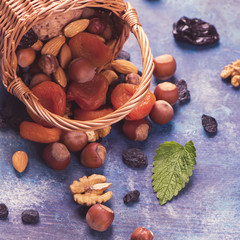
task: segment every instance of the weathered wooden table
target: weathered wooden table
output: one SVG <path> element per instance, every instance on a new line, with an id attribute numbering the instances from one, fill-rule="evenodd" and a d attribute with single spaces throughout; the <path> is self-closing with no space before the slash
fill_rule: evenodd
<path id="1" fill-rule="evenodd" d="M 70 166 L 64 171 L 57 172 L 48 168 L 41 160 L 42 145 L 24 140 L 15 131 L 8 129 L 0 131 L 0 202 L 6 203 L 10 211 L 7 221 L 0 221 L 0 240 L 21 239 L 57 240 L 70 239 L 92 240 L 96 239 L 107 240 L 127 240 L 136 227 L 143 226 L 152 230 L 156 240 L 198 240 L 235 240 L 240 239 L 240 171 L 239 148 L 240 119 L 239 104 L 240 94 L 239 89 L 234 89 L 228 81 L 223 81 L 219 75 L 224 66 L 234 61 L 240 57 L 240 40 L 239 17 L 240 1 L 228 0 L 190 0 L 186 1 L 168 0 L 136 0 L 131 3 L 137 10 L 140 20 L 148 36 L 154 57 L 168 52 L 174 56 L 177 62 L 177 71 L 174 78 L 186 80 L 192 97 L 189 103 L 175 106 L 175 115 L 173 120 L 165 126 L 152 125 L 152 131 L 147 141 L 140 143 L 133 142 L 124 137 L 121 131 L 120 123 L 114 125 L 111 134 L 102 141 L 108 152 L 106 163 L 100 168 L 96 170 L 86 169 L 79 164 L 77 157 L 73 156 Z M 152 189 L 152 162 L 158 145 L 166 141 L 175 141 L 183 144 L 192 139 L 197 150 L 197 165 L 189 182 L 177 197 L 163 206 L 159 205 L 156 195 Z M 86 208 L 77 205 L 73 200 L 69 187 L 73 180 L 94 173 L 104 174 L 112 184 L 113 197 L 106 205 L 112 208 L 115 213 L 115 219 L 112 226 L 105 232 L 99 233 L 92 230 L 88 227 L 85 220 Z M 172 24 L 183 16 L 200 18 L 215 25 L 220 35 L 220 43 L 207 47 L 196 47 L 183 43 L 177 43 L 172 36 Z M 121 152 L 128 147 L 140 147 L 147 155 L 150 163 L 145 169 L 135 170 L 128 167 L 121 160 Z M 11 164 L 11 155 L 18 150 L 23 150 L 28 153 L 30 161 L 27 170 L 22 174 L 17 174 Z M 204 131 L 201 124 L 201 114 L 207 114 L 216 118 L 219 125 L 219 132 L 213 137 L 209 137 Z M 32 207 L 40 212 L 40 223 L 33 226 L 21 224 L 21 211 Z M 131 53 L 131 59 L 141 70 L 141 55 L 135 39 L 132 35 L 123 48 Z M 126 192 L 137 188 L 141 193 L 139 201 L 131 205 L 125 205 L 122 199 Z M 5 89 L 1 86 L 1 104 L 4 100 L 13 101 L 16 106 L 16 111 L 20 111 L 25 107 L 13 97 L 6 93 Z M 157 86 L 157 82 L 153 77 L 151 91 Z"/>

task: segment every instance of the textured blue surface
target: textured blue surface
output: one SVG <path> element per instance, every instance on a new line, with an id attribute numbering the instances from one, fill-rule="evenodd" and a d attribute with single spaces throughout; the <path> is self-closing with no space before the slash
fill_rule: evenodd
<path id="1" fill-rule="evenodd" d="M 24 140 L 13 130 L 0 130 L 0 201 L 7 204 L 10 211 L 9 218 L 5 221 L 0 221 L 0 239 L 70 239 L 93 240 L 97 239 L 112 240 L 127 240 L 136 227 L 143 226 L 152 230 L 156 240 L 221 240 L 235 240 L 240 239 L 240 189 L 239 132 L 240 132 L 239 89 L 234 89 L 229 82 L 221 80 L 219 75 L 224 66 L 239 58 L 240 52 L 239 15 L 240 1 L 232 0 L 194 0 L 182 1 L 172 0 L 158 1 L 136 0 L 131 3 L 136 9 L 144 29 L 148 36 L 154 57 L 166 53 L 172 54 L 177 62 L 177 71 L 174 78 L 186 80 L 192 97 L 190 102 L 184 105 L 176 104 L 174 119 L 168 124 L 164 126 L 152 125 L 152 131 L 147 141 L 140 143 L 136 143 L 126 139 L 122 134 L 120 123 L 114 125 L 111 134 L 102 141 L 108 150 L 107 160 L 103 167 L 96 170 L 89 170 L 80 165 L 76 156 L 73 156 L 70 166 L 64 172 L 57 172 L 46 167 L 41 158 L 42 145 Z M 179 195 L 165 205 L 160 206 L 151 185 L 152 169 L 152 160 L 157 146 L 165 141 L 176 141 L 183 144 L 192 139 L 197 150 L 197 165 L 189 182 Z M 112 226 L 105 233 L 99 233 L 89 229 L 85 221 L 86 208 L 80 206 L 75 203 L 69 190 L 69 186 L 73 180 L 94 173 L 104 174 L 112 185 L 110 189 L 113 193 L 113 197 L 106 205 L 112 208 L 115 213 L 115 219 Z M 215 25 L 220 35 L 220 43 L 209 47 L 196 47 L 183 43 L 176 43 L 172 35 L 172 23 L 178 20 L 182 16 L 201 18 Z M 132 169 L 123 164 L 121 158 L 122 151 L 129 147 L 140 147 L 147 155 L 150 163 L 145 169 L 137 170 Z M 23 174 L 17 174 L 11 164 L 11 155 L 18 150 L 25 150 L 29 156 L 29 166 Z M 219 131 L 214 137 L 210 137 L 205 134 L 201 124 L 201 117 L 203 113 L 215 117 L 219 125 Z M 40 213 L 40 223 L 34 226 L 23 225 L 20 217 L 22 211 L 29 208 L 36 208 Z M 131 53 L 131 59 L 141 70 L 141 55 L 135 39 L 132 35 L 123 48 Z M 138 202 L 128 206 L 123 203 L 122 199 L 126 192 L 134 189 L 140 190 L 141 194 Z M 6 92 L 1 85 L 0 100 L 7 99 L 14 102 L 19 112 L 25 107 Z M 157 81 L 153 78 L 151 90 L 155 88 Z"/>

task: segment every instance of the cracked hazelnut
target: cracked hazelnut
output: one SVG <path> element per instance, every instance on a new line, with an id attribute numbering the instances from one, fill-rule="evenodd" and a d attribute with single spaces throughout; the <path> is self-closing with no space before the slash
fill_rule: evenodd
<path id="1" fill-rule="evenodd" d="M 111 225 L 114 219 L 114 212 L 109 208 L 101 204 L 95 204 L 89 209 L 86 216 L 86 220 L 90 228 L 100 232 L 106 231 Z"/>
<path id="2" fill-rule="evenodd" d="M 39 60 L 38 64 L 42 71 L 48 75 L 52 75 L 51 74 L 56 72 L 58 69 L 59 65 L 58 61 L 56 57 L 52 55 L 43 55 Z"/>
<path id="3" fill-rule="evenodd" d="M 152 240 L 154 236 L 152 232 L 149 230 L 143 227 L 139 227 L 135 229 L 131 236 L 131 240 Z"/>
<path id="4" fill-rule="evenodd" d="M 81 163 L 86 167 L 93 168 L 98 168 L 102 166 L 105 161 L 107 152 L 106 153 L 106 149 L 102 144 L 94 142 L 87 145 L 83 150 L 81 154 L 80 159 Z"/>
<path id="5" fill-rule="evenodd" d="M 65 145 L 61 143 L 56 142 L 48 145 L 47 146 L 44 150 L 43 153 L 43 158 L 46 163 L 49 167 L 54 169 L 57 170 L 62 170 L 66 169 L 70 162 L 71 158 L 70 152 L 68 150 Z"/>
<path id="6" fill-rule="evenodd" d="M 154 69 L 153 74 L 157 79 L 162 80 L 166 80 L 170 78 L 175 74 L 176 68 L 176 62 L 173 56 L 166 54 L 162 55 L 161 55 L 155 58 L 154 59 L 153 61 L 154 65 Z"/>
<path id="7" fill-rule="evenodd" d="M 69 151 L 76 152 L 81 150 L 87 145 L 88 141 L 88 137 L 86 133 L 82 131 L 64 131 L 62 137 L 62 141 L 66 146 L 69 150 Z"/>
<path id="8" fill-rule="evenodd" d="M 23 68 L 30 66 L 34 61 L 36 57 L 36 54 L 34 50 L 30 47 L 30 48 L 21 49 L 17 51 L 16 56 L 17 54 L 17 59 L 18 65 L 22 67 Z"/>
<path id="9" fill-rule="evenodd" d="M 125 135 L 130 139 L 136 141 L 143 141 L 147 139 L 150 128 L 150 124 L 148 120 L 144 119 L 140 119 L 142 120 L 137 120 L 131 121 L 125 120 L 122 128 Z"/>

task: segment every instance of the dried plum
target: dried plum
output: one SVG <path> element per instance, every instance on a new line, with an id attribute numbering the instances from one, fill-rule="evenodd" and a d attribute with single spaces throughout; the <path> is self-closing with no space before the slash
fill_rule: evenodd
<path id="1" fill-rule="evenodd" d="M 134 190 L 129 192 L 124 196 L 123 200 L 125 204 L 129 204 L 128 203 L 137 201 L 140 195 L 140 192 L 138 190 Z"/>
<path id="2" fill-rule="evenodd" d="M 177 22 L 173 24 L 173 34 L 176 40 L 178 40 L 190 43 L 194 45 L 198 45 L 199 46 L 204 45 L 208 45 L 216 42 L 219 41 L 219 35 L 216 30 L 215 26 L 200 19 L 196 18 L 191 19 L 184 16 L 184 17 L 180 18 Z"/>
<path id="3" fill-rule="evenodd" d="M 202 120 L 202 124 L 206 132 L 211 133 L 216 133 L 217 131 L 217 127 L 218 125 L 216 119 L 210 116 L 203 114 L 201 118 Z"/>
<path id="4" fill-rule="evenodd" d="M 32 29 L 31 29 L 26 33 L 25 33 L 20 42 L 18 46 L 22 48 L 26 48 L 31 47 L 36 41 L 37 43 L 38 37 Z"/>
<path id="5" fill-rule="evenodd" d="M 39 219 L 39 215 L 38 211 L 30 209 L 31 210 L 26 210 L 23 212 L 21 218 L 22 216 L 22 219 L 23 223 L 28 224 L 34 224 L 38 223 Z"/>
<path id="6" fill-rule="evenodd" d="M 9 213 L 9 211 L 6 205 L 2 203 L 0 205 L 0 219 L 3 220 L 7 218 Z"/>
<path id="7" fill-rule="evenodd" d="M 148 164 L 148 160 L 146 155 L 145 155 L 143 151 L 137 148 L 130 148 L 126 150 L 125 150 L 122 155 L 122 159 L 125 164 L 130 167 L 138 168 L 146 166 Z"/>
<path id="8" fill-rule="evenodd" d="M 181 80 L 176 81 L 176 85 L 178 89 L 179 93 L 179 98 L 177 99 L 181 102 L 179 103 L 183 103 L 189 101 L 191 97 L 190 95 L 190 91 L 187 88 L 187 84 L 185 80 L 181 79 Z"/>
<path id="9" fill-rule="evenodd" d="M 130 55 L 127 51 L 123 50 L 118 54 L 119 55 L 115 58 L 117 59 L 121 59 L 128 60 L 129 62 L 130 58 Z"/>

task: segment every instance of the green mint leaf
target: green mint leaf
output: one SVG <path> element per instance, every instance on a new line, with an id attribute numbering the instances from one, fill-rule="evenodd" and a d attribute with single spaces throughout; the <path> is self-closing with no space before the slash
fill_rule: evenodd
<path id="1" fill-rule="evenodd" d="M 168 201 L 178 194 L 179 191 L 185 187 L 185 184 L 189 182 L 189 178 L 192 174 L 193 169 L 196 164 L 196 150 L 192 141 L 187 142 L 184 146 L 173 141 L 158 145 L 160 146 L 156 151 L 156 155 L 154 156 L 152 181 L 153 191 L 157 193 L 157 197 L 159 200 L 160 205 L 164 205 Z"/>

